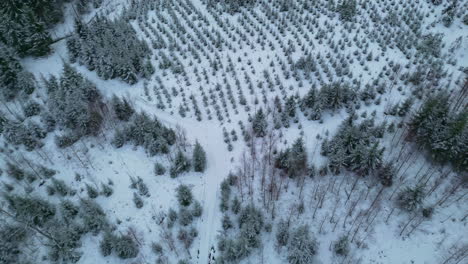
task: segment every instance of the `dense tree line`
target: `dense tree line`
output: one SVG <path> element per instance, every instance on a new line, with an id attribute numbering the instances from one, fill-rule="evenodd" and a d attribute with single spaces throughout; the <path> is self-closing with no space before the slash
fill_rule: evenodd
<path id="1" fill-rule="evenodd" d="M 348 107 L 358 99 L 358 94 L 356 90 L 350 87 L 349 83 L 335 82 L 334 83 L 326 84 L 322 86 L 320 90 L 317 90 L 316 86 L 314 85 L 310 88 L 308 92 L 302 99 L 301 103 L 301 107 L 309 117 L 310 119 L 315 120 L 320 120 L 323 110 L 328 110 L 335 111 L 341 108 L 346 106 Z"/>
<path id="2" fill-rule="evenodd" d="M 342 0 L 337 6 L 337 10 L 340 15 L 340 19 L 344 20 L 345 21 L 351 21 L 354 16 L 356 15 L 357 11 L 357 1 L 355 0 Z"/>
<path id="3" fill-rule="evenodd" d="M 20 56 L 34 55 L 32 56 L 41 56 L 50 52 L 51 37 L 47 29 L 54 24 L 62 20 L 63 16 L 63 6 L 64 0 L 8 0 L 0 2 L 0 41 L 9 46 L 15 49 Z"/>
<path id="4" fill-rule="evenodd" d="M 64 64 L 62 75 L 58 78 L 52 75 L 48 79 L 44 80 L 48 95 L 48 112 L 43 115 L 44 123 L 49 124 L 51 131 L 55 124 L 70 131 L 69 133 L 57 138 L 58 145 L 63 147 L 72 144 L 81 137 L 87 135 L 95 135 L 100 131 L 103 119 L 101 110 L 102 104 L 101 96 L 95 85 L 84 77 L 68 64 Z"/>
<path id="5" fill-rule="evenodd" d="M 303 138 L 298 138 L 293 144 L 292 146 L 286 149 L 279 152 L 276 158 L 275 163 L 275 167 L 284 171 L 290 178 L 295 178 L 306 172 L 307 166 L 307 153 L 305 148 Z"/>
<path id="6" fill-rule="evenodd" d="M 170 146 L 174 144 L 176 140 L 175 132 L 172 129 L 168 128 L 155 118 L 150 117 L 144 113 L 139 113 L 134 115 L 127 124 L 125 124 L 124 128 L 116 131 L 113 141 L 114 146 L 121 147 L 128 142 L 129 142 L 136 146 L 143 146 L 151 156 L 162 153 L 169 153 Z"/>
<path id="7" fill-rule="evenodd" d="M 329 169 L 334 173 L 339 173 L 342 168 L 348 169 L 362 175 L 367 175 L 375 172 L 383 166 L 382 158 L 384 149 L 379 146 L 379 138 L 382 138 L 385 130 L 385 125 L 376 126 L 371 118 L 358 124 L 353 120 L 354 114 L 342 123 L 335 136 L 331 140 L 325 139 L 322 145 L 321 154 L 329 157 Z"/>
<path id="8" fill-rule="evenodd" d="M 460 169 L 466 171 L 468 168 L 468 110 L 464 109 L 455 112 L 451 107 L 451 101 L 447 92 L 441 92 L 427 98 L 419 110 L 414 116 L 410 122 L 409 127 L 409 139 L 413 139 L 428 151 L 435 160 L 442 162 L 450 162 Z"/>
<path id="9" fill-rule="evenodd" d="M 264 229 L 264 219 L 261 211 L 253 205 L 248 205 L 240 210 L 238 220 L 238 233 L 236 237 L 232 238 L 224 236 L 218 238 L 218 247 L 221 252 L 220 256 L 215 260 L 220 263 L 236 263 L 251 254 L 253 250 L 260 247 L 261 243 L 261 234 Z M 224 225 L 226 225 L 226 219 Z"/>
<path id="10" fill-rule="evenodd" d="M 97 8 L 101 6 L 103 2 L 103 0 L 77 0 L 75 4 L 77 12 L 80 14 L 83 14 L 88 12 L 92 8 Z"/>
<path id="11" fill-rule="evenodd" d="M 43 127 L 33 120 L 29 120 L 24 122 L 17 121 L 13 121 L 9 120 L 4 123 L 3 128 L 3 134 L 6 141 L 14 145 L 23 145 L 27 151 L 31 151 L 37 148 L 41 148 L 43 145 L 42 140 L 47 136 L 47 131 Z"/>
<path id="12" fill-rule="evenodd" d="M 139 77 L 149 78 L 154 72 L 154 68 L 150 61 L 151 51 L 146 43 L 138 38 L 135 31 L 129 23 L 122 18 L 117 19 L 113 21 L 103 17 L 98 17 L 88 24 L 85 24 L 77 20 L 75 27 L 75 34 L 67 40 L 67 46 L 71 62 L 77 62 L 84 65 L 90 70 L 95 71 L 102 79 L 111 79 L 118 78 L 130 84 L 136 83 Z"/>
<path id="13" fill-rule="evenodd" d="M 0 228 L 0 233 L 2 238 L 0 242 L 0 261 L 3 263 L 30 263 L 27 261 L 33 261 L 25 252 L 25 247 L 39 241 L 41 244 L 46 246 L 48 254 L 44 258 L 53 263 L 76 263 L 81 257 L 82 253 L 79 249 L 81 246 L 81 239 L 85 234 L 90 233 L 96 235 L 103 231 L 110 231 L 111 227 L 102 208 L 97 203 L 92 200 L 82 199 L 77 203 L 65 199 L 61 202 L 56 204 L 34 195 L 27 195 L 6 193 L 3 197 L 6 203 L 1 212 L 4 215 L 8 216 L 8 221 L 5 221 Z"/>
<path id="14" fill-rule="evenodd" d="M 8 101 L 14 99 L 18 94 L 28 95 L 32 93 L 35 89 L 35 79 L 33 75 L 25 70 L 18 60 L 16 51 L 12 48 L 7 46 L 0 41 L 0 85 L 1 87 L 0 92 L 0 96 L 4 99 Z"/>
<path id="15" fill-rule="evenodd" d="M 239 12 L 240 12 L 242 7 L 247 7 L 251 6 L 255 4 L 256 0 L 209 0 L 207 5 L 212 6 L 218 4 L 218 3 L 222 5 L 223 7 L 228 13 L 233 14 Z"/>

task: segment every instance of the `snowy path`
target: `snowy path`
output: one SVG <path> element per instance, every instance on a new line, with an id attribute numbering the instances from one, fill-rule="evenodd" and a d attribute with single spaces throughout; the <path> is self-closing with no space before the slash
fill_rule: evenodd
<path id="1" fill-rule="evenodd" d="M 205 264 L 209 263 L 210 252 L 212 247 L 216 248 L 215 244 L 216 240 L 217 231 L 220 227 L 221 212 L 218 209 L 218 193 L 221 182 L 227 175 L 230 169 L 230 155 L 223 140 L 222 128 L 217 123 L 209 121 L 200 122 L 187 118 L 182 118 L 157 109 L 153 104 L 139 97 L 136 101 L 144 103 L 143 107 L 146 112 L 154 114 L 162 122 L 173 127 L 178 125 L 185 129 L 189 138 L 191 141 L 198 140 L 205 150 L 207 157 L 207 167 L 204 173 L 203 186 L 203 192 L 201 198 L 201 202 L 203 206 L 203 213 L 198 227 L 199 235 L 199 245 L 194 246 L 192 255 L 195 263 Z"/>

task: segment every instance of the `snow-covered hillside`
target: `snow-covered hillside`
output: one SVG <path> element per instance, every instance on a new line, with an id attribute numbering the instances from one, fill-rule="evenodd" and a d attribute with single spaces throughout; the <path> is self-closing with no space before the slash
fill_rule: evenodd
<path id="1" fill-rule="evenodd" d="M 40 1 L 29 0 L 24 5 L 15 0 L 1 5 L 0 40 L 0 158 L 1 205 L 0 216 L 0 263 L 273 263 L 386 263 L 468 264 L 467 214 L 468 142 L 468 3 L 454 0 L 380 1 L 350 0 L 99 0 L 49 1 L 64 11 L 45 16 Z M 39 16 L 26 28 L 27 14 Z"/>

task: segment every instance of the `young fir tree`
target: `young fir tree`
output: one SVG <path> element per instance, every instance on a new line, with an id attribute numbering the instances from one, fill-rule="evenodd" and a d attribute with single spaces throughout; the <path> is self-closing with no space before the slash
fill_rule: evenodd
<path id="1" fill-rule="evenodd" d="M 266 135 L 267 131 L 267 126 L 268 126 L 265 114 L 264 113 L 262 108 L 260 108 L 256 113 L 252 121 L 252 128 L 254 133 L 256 137 L 263 137 Z"/>
<path id="2" fill-rule="evenodd" d="M 193 162 L 194 170 L 197 172 L 204 172 L 204 171 L 206 167 L 206 154 L 202 147 L 199 143 L 200 142 L 196 141 L 193 153 L 192 164 Z"/>
<path id="3" fill-rule="evenodd" d="M 286 246 L 289 240 L 289 238 L 290 234 L 289 227 L 286 221 L 282 220 L 278 223 L 277 227 L 276 236 L 276 241 L 279 246 Z"/>
<path id="4" fill-rule="evenodd" d="M 173 164 L 170 170 L 171 177 L 174 178 L 178 176 L 180 174 L 184 172 L 189 171 L 190 167 L 190 163 L 189 159 L 185 156 L 181 150 L 179 150 L 176 155 L 175 160 L 174 158 Z"/>
<path id="5" fill-rule="evenodd" d="M 117 118 L 118 119 L 124 121 L 129 121 L 130 118 L 134 113 L 135 112 L 133 108 L 130 104 L 125 98 L 121 100 L 117 96 L 113 95 L 111 102 L 114 113 Z"/>
<path id="6" fill-rule="evenodd" d="M 300 226 L 295 229 L 291 235 L 290 240 L 288 247 L 288 259 L 289 263 L 294 264 L 310 264 L 314 263 L 314 258 L 313 258 L 317 251 L 317 243 L 310 235 L 308 226 L 304 225 L 305 226 Z"/>
<path id="7" fill-rule="evenodd" d="M 190 189 L 187 185 L 182 185 L 184 184 L 177 186 L 176 192 L 177 192 L 176 196 L 181 206 L 188 206 L 192 203 L 193 199 L 193 197 L 192 193 Z"/>

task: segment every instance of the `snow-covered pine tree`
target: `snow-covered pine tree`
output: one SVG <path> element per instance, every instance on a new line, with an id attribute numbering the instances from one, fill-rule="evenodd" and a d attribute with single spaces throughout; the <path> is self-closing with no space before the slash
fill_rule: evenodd
<path id="1" fill-rule="evenodd" d="M 20 56 L 28 56 L 26 55 L 41 56 L 46 54 L 51 51 L 49 46 L 52 40 L 47 30 L 47 26 L 57 22 L 62 18 L 62 5 L 63 1 L 46 1 L 42 0 L 36 1 L 28 0 L 24 1 L 16 0 L 0 1 L 0 41 L 15 49 Z"/>
<path id="2" fill-rule="evenodd" d="M 310 236 L 309 229 L 308 225 L 304 225 L 298 227 L 292 232 L 288 246 L 288 254 L 287 258 L 290 264 L 310 264 L 314 263 L 314 256 L 316 253 L 318 248 L 316 240 Z"/>
<path id="3" fill-rule="evenodd" d="M 123 18 L 119 18 L 113 21 L 101 16 L 97 16 L 92 22 L 86 25 L 76 20 L 75 28 L 76 34 L 67 40 L 67 47 L 73 61 L 77 61 L 85 66 L 90 70 L 95 70 L 98 75 L 105 79 L 111 79 L 118 78 L 130 84 L 136 83 L 139 77 L 149 78 L 154 72 L 154 68 L 150 61 L 151 51 L 146 43 L 138 38 L 136 32 L 128 22 Z M 95 44 L 100 42 L 100 46 Z"/>
<path id="4" fill-rule="evenodd" d="M 286 221 L 282 220 L 280 220 L 277 225 L 276 237 L 276 241 L 279 247 L 280 246 L 286 246 L 288 243 L 290 234 L 289 227 Z"/>
<path id="5" fill-rule="evenodd" d="M 268 124 L 264 113 L 262 108 L 260 108 L 256 113 L 252 121 L 252 128 L 254 133 L 256 137 L 263 137 L 266 135 L 267 131 Z"/>
<path id="6" fill-rule="evenodd" d="M 177 176 L 182 173 L 189 171 L 191 166 L 190 160 L 187 158 L 181 150 L 180 149 L 177 153 L 172 165 L 170 169 L 170 174 L 172 178 L 178 177 Z"/>
<path id="7" fill-rule="evenodd" d="M 195 146 L 193 151 L 193 155 L 192 162 L 194 167 L 194 171 L 198 172 L 202 172 L 205 170 L 206 166 L 206 154 L 202 147 L 199 143 L 200 142 L 196 141 Z"/>
<path id="8" fill-rule="evenodd" d="M 24 70 L 18 59 L 17 60 L 15 51 L 11 48 L 5 45 L 0 41 L 0 85 L 3 87 L 0 90 L 0 96 L 7 100 L 7 101 L 15 98 L 18 94 L 22 93 L 27 95 L 32 93 L 35 88 L 35 81 L 34 76 L 30 73 Z"/>
<path id="9" fill-rule="evenodd" d="M 79 137 L 85 135 L 96 135 L 100 129 L 102 121 L 102 116 L 99 110 L 99 106 L 101 97 L 95 85 L 78 73 L 74 68 L 67 64 L 64 64 L 63 72 L 58 85 L 53 87 L 48 87 L 49 98 L 48 103 L 49 111 L 59 125 L 70 130 Z M 51 79 L 47 84 L 55 84 Z"/>
<path id="10" fill-rule="evenodd" d="M 190 189 L 187 185 L 182 184 L 178 186 L 176 190 L 176 196 L 178 200 L 180 205 L 183 206 L 187 207 L 188 206 L 192 203 L 193 199 L 193 197 L 192 193 Z"/>
<path id="11" fill-rule="evenodd" d="M 133 108 L 127 100 L 126 98 L 121 99 L 114 95 L 111 100 L 111 104 L 114 111 L 115 116 L 120 120 L 125 121 L 129 121 L 130 118 L 134 113 L 135 112 Z"/>

